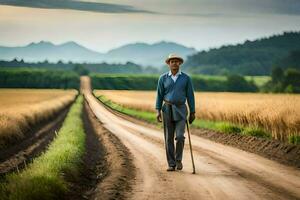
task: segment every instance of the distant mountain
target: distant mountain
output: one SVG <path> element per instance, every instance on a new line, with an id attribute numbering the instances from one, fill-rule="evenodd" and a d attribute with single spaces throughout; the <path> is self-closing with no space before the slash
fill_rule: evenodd
<path id="1" fill-rule="evenodd" d="M 159 67 L 164 65 L 164 61 L 167 55 L 171 53 L 176 53 L 180 55 L 185 58 L 189 55 L 196 53 L 196 50 L 193 48 L 189 48 L 179 44 L 171 42 L 163 42 L 156 43 L 152 44 L 141 43 L 129 44 L 110 51 L 106 53 L 106 59 L 112 62 L 122 61 L 121 62 L 129 61 L 140 64 L 146 66 L 150 66 Z"/>
<path id="2" fill-rule="evenodd" d="M 15 58 L 22 59 L 29 62 L 34 62 L 47 60 L 50 62 L 56 62 L 60 60 L 67 62 L 69 61 L 76 62 L 97 62 L 120 63 L 127 63 L 128 61 L 145 66 L 153 66 L 158 68 L 164 64 L 165 57 L 170 53 L 174 52 L 183 56 L 184 58 L 188 55 L 190 55 L 196 52 L 196 50 L 192 48 L 188 48 L 182 45 L 170 42 L 161 42 L 153 44 L 140 43 L 130 44 L 111 50 L 106 53 L 100 53 L 89 49 L 74 42 L 69 42 L 58 45 L 56 45 L 50 42 L 42 41 L 38 43 L 32 43 L 26 46 L 20 47 L 0 47 L 0 59 L 5 60 L 11 60 Z"/>
<path id="3" fill-rule="evenodd" d="M 22 59 L 26 61 L 32 62 L 41 61 L 47 60 L 53 62 L 57 62 L 58 60 L 67 61 L 79 62 L 88 61 L 96 61 L 96 60 L 100 61 L 102 54 L 99 53 L 86 48 L 74 42 L 68 42 L 58 45 L 56 45 L 50 42 L 41 41 L 38 43 L 30 43 L 29 45 L 22 47 L 0 47 L 0 59 L 7 60 L 11 60 L 15 58 Z"/>
<path id="4" fill-rule="evenodd" d="M 213 74 L 211 75 L 234 73 L 238 73 L 242 75 L 270 75 L 272 67 L 285 58 L 292 52 L 300 49 L 300 32 L 285 32 L 282 34 L 276 35 L 251 41 L 248 40 L 241 44 L 224 46 L 206 51 L 202 51 L 188 57 L 187 61 L 184 64 L 188 71 L 192 73 Z M 280 66 L 284 68 L 289 66 Z"/>

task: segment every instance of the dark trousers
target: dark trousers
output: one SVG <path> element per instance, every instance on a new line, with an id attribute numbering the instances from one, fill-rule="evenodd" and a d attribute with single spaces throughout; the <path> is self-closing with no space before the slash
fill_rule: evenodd
<path id="1" fill-rule="evenodd" d="M 167 160 L 169 166 L 173 167 L 176 166 L 176 161 L 181 161 L 183 156 L 183 152 L 185 139 L 184 135 L 185 129 L 185 120 L 175 121 L 172 118 L 172 113 L 171 106 L 164 112 L 163 113 L 163 119 L 165 144 Z M 174 138 L 175 136 L 176 144 L 176 149 L 174 143 Z"/>

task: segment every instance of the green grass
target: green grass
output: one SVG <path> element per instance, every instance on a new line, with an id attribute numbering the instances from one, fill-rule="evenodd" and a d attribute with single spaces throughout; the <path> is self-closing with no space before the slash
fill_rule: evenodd
<path id="1" fill-rule="evenodd" d="M 271 138 L 271 134 L 266 133 L 264 130 L 258 127 L 245 127 L 247 128 L 243 128 L 241 132 L 241 134 L 245 135 L 249 135 L 257 137 L 270 138 Z"/>
<path id="2" fill-rule="evenodd" d="M 191 126 L 195 128 L 201 128 L 218 131 L 224 133 L 248 135 L 257 137 L 270 138 L 271 136 L 272 135 L 259 128 L 255 127 L 246 127 L 223 121 L 212 121 L 200 119 L 196 119 L 192 124 Z M 111 108 L 120 112 L 136 118 L 144 120 L 148 122 L 156 125 L 161 128 L 162 124 L 157 122 L 156 119 L 156 113 L 152 112 L 139 110 L 125 107 L 114 102 L 113 102 L 105 97 L 104 95 L 97 96 L 97 98 L 106 105 Z"/>
<path id="3" fill-rule="evenodd" d="M 245 76 L 245 79 L 248 81 L 253 80 L 255 84 L 259 87 L 263 86 L 264 84 L 270 80 L 271 80 L 271 77 L 269 76 Z"/>
<path id="4" fill-rule="evenodd" d="M 64 122 L 62 127 L 54 140 L 50 145 L 47 151 L 35 159 L 33 161 L 28 167 L 19 173 L 14 173 L 10 174 L 5 177 L 5 182 L 0 184 L 0 196 L 2 200 L 41 199 L 61 199 L 68 190 L 68 186 L 64 175 L 72 176 L 78 173 L 80 161 L 85 149 L 85 137 L 82 119 L 81 118 L 83 103 L 83 97 L 79 96 L 76 101 L 72 106 Z"/>
<path id="5" fill-rule="evenodd" d="M 211 80 L 224 81 L 226 80 L 226 76 L 220 75 L 214 75 L 198 74 L 194 74 L 196 75 L 192 75 L 192 79 L 193 77 L 202 79 L 207 80 Z"/>
<path id="6" fill-rule="evenodd" d="M 259 87 L 260 87 L 270 80 L 272 78 L 269 76 L 244 76 L 244 78 L 248 81 L 253 80 L 255 84 Z M 202 74 L 200 75 L 193 75 L 193 77 L 201 78 L 205 80 L 211 80 L 224 81 L 226 80 L 226 76 L 218 75 L 206 75 Z"/>
<path id="7" fill-rule="evenodd" d="M 291 135 L 287 137 L 289 138 L 288 139 L 289 143 L 293 144 L 298 145 L 300 144 L 300 136 L 298 135 Z"/>
<path id="8" fill-rule="evenodd" d="M 222 121 L 213 121 L 198 119 L 197 119 L 193 122 L 192 127 L 199 128 L 201 128 L 218 131 L 224 133 L 231 134 L 235 134 L 246 135 L 264 138 L 271 138 L 271 134 L 269 133 L 268 133 L 262 129 L 257 127 L 245 126 L 238 125 L 230 122 Z"/>

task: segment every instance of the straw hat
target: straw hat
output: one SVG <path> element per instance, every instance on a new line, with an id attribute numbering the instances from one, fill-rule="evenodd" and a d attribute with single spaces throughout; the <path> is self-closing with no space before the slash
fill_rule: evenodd
<path id="1" fill-rule="evenodd" d="M 181 61 L 181 65 L 184 61 L 185 60 L 181 57 L 175 54 L 169 54 L 169 55 L 165 61 L 167 64 L 168 64 L 171 59 L 177 59 Z"/>

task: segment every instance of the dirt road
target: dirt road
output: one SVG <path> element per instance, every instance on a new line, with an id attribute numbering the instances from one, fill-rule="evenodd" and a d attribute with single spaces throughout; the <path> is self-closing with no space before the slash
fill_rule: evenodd
<path id="1" fill-rule="evenodd" d="M 169 172 L 165 170 L 167 166 L 166 158 L 165 154 L 163 132 L 161 130 L 134 123 L 114 114 L 104 106 L 92 95 L 90 87 L 90 81 L 88 77 L 82 77 L 82 90 L 92 110 L 99 120 L 103 123 L 104 127 L 117 136 L 130 151 L 134 158 L 133 162 L 136 168 L 136 178 L 130 199 L 235 199 L 300 199 L 300 170 L 292 167 L 286 166 L 250 153 L 231 147 L 220 144 L 192 135 L 192 140 L 196 170 L 196 174 L 192 174 L 192 169 L 188 145 L 188 140 L 186 139 L 183 162 L 184 166 L 183 171 Z"/>

